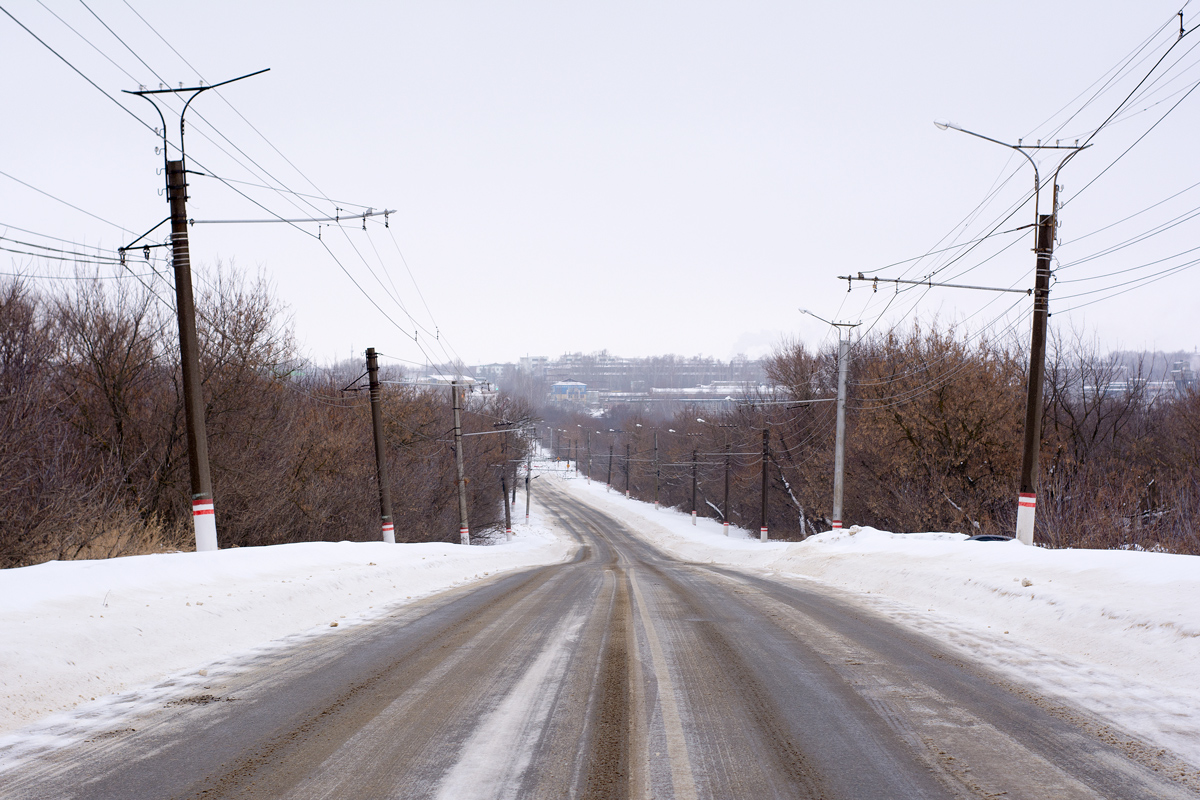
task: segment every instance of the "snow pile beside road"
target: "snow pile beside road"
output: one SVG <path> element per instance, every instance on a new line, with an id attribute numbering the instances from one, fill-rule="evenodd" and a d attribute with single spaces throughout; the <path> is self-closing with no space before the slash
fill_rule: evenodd
<path id="1" fill-rule="evenodd" d="M 1045 692 L 1056 693 L 1200 764 L 1200 687 L 1196 678 L 1200 655 L 1200 561 L 1198 557 L 1134 551 L 1051 550 L 1007 542 L 972 542 L 962 533 L 897 534 L 859 527 L 816 535 L 800 543 L 760 542 L 746 531 L 732 528 L 728 539 L 717 521 L 703 518 L 693 527 L 689 515 L 630 499 L 581 479 L 564 482 L 577 496 L 616 517 L 656 546 L 685 560 L 726 565 L 812 579 L 848 592 L 846 597 L 945 642 Z"/>
<path id="2" fill-rule="evenodd" d="M 502 571 L 564 561 L 577 546 L 537 516 L 530 526 L 516 529 L 512 543 L 468 547 L 448 544 L 306 543 L 194 553 L 161 554 L 92 561 L 54 562 L 0 572 L 0 732 L 12 730 L 47 715 L 187 669 L 193 670 L 224 656 L 296 633 L 325 631 L 382 615 L 399 604 Z"/>

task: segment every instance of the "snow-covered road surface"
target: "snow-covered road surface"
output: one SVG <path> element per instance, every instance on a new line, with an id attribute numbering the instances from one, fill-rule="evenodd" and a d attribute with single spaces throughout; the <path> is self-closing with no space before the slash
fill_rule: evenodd
<path id="1" fill-rule="evenodd" d="M 810 580 L 677 560 L 646 544 L 643 522 L 622 523 L 553 484 L 543 498 L 558 527 L 583 544 L 573 562 L 506 573 L 392 608 L 378 618 L 232 659 L 197 675 L 126 695 L 127 710 L 90 727 L 85 712 L 63 720 L 46 748 L 37 753 L 28 728 L 0 759 L 0 795 L 7 797 L 438 797 L 651 797 L 1004 798 L 1196 797 L 1197 771 L 1166 749 L 1151 746 L 1097 716 L 968 659 L 961 650 L 863 605 L 850 595 Z"/>

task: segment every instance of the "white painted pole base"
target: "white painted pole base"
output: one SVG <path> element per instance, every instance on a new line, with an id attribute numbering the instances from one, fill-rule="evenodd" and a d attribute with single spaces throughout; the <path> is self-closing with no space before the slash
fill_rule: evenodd
<path id="1" fill-rule="evenodd" d="M 630 490 L 628 489 L 626 489 L 625 494 L 626 498 L 629 498 L 630 496 Z"/>
<path id="2" fill-rule="evenodd" d="M 506 528 L 505 534 L 506 536 L 506 541 L 511 542 L 513 537 L 513 533 L 511 528 Z"/>
<path id="3" fill-rule="evenodd" d="M 463 545 L 469 545 L 470 543 L 469 531 L 467 527 L 460 527 L 460 543 Z"/>
<path id="4" fill-rule="evenodd" d="M 691 519 L 693 526 L 697 525 L 697 512 L 693 511 L 691 513 Z"/>
<path id="5" fill-rule="evenodd" d="M 382 535 L 384 543 L 395 544 L 394 525 L 390 522 L 382 523 Z"/>
<path id="6" fill-rule="evenodd" d="M 768 542 L 768 528 L 764 526 L 760 530 L 760 542 Z"/>
<path id="7" fill-rule="evenodd" d="M 727 538 L 730 534 L 729 533 L 729 527 L 730 527 L 728 522 L 723 522 L 724 533 Z"/>
<path id="8" fill-rule="evenodd" d="M 1034 538 L 1034 529 L 1036 509 L 1036 494 L 1030 493 L 1020 493 L 1019 498 L 1018 511 L 1016 529 L 1016 537 L 1022 544 L 1032 545 Z"/>
<path id="9" fill-rule="evenodd" d="M 193 499 L 193 518 L 197 552 L 212 551 L 218 550 L 217 534 L 215 520 L 214 504 L 212 499 Z"/>

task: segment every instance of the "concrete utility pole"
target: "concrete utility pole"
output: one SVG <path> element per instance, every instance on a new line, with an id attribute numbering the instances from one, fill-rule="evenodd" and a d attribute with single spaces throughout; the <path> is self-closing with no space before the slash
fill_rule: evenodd
<path id="1" fill-rule="evenodd" d="M 698 452 L 694 448 L 692 462 L 692 491 L 691 517 L 694 527 L 697 523 L 697 495 L 698 477 L 697 473 L 698 467 Z"/>
<path id="2" fill-rule="evenodd" d="M 587 465 L 586 472 L 587 482 L 589 486 L 591 482 L 592 458 L 592 452 L 590 442 L 590 430 L 586 434 Z"/>
<path id="3" fill-rule="evenodd" d="M 526 502 L 525 522 L 528 527 L 530 516 L 530 493 L 532 474 L 532 446 L 527 456 L 527 470 L 525 478 Z"/>
<path id="4" fill-rule="evenodd" d="M 1036 251 L 1036 279 L 1034 293 L 1034 304 L 1023 452 L 1016 531 L 1016 538 L 1024 544 L 1032 545 L 1034 538 L 1041 432 L 1047 325 L 1050 270 L 1055 234 L 1056 214 L 1039 215 Z M 1057 211 L 1057 186 L 1055 186 L 1054 205 Z"/>
<path id="5" fill-rule="evenodd" d="M 731 456 L 731 445 L 728 441 L 726 444 L 724 484 L 724 498 L 722 508 L 722 512 L 724 532 L 727 537 L 729 536 L 729 500 L 730 478 Z"/>
<path id="6" fill-rule="evenodd" d="M 462 437 L 460 400 L 457 382 L 451 382 L 453 408 L 454 442 L 457 476 L 457 481 L 460 521 L 460 543 L 465 546 L 470 544 L 464 464 L 462 446 Z"/>
<path id="7" fill-rule="evenodd" d="M 769 428 L 763 428 L 763 437 L 761 492 L 760 535 L 760 541 L 766 542 L 768 538 L 767 509 L 768 505 L 768 472 L 769 450 Z"/>
<path id="8" fill-rule="evenodd" d="M 388 476 L 385 444 L 381 416 L 381 391 L 378 375 L 377 355 L 374 348 L 368 348 L 366 353 L 371 414 L 372 420 L 381 516 L 382 538 L 385 543 L 395 543 L 394 529 Z"/>
<path id="9" fill-rule="evenodd" d="M 832 526 L 833 530 L 842 529 L 844 484 L 845 448 L 845 413 L 849 353 L 850 345 L 848 331 L 844 339 L 839 335 L 838 393 L 836 415 L 835 456 Z"/>

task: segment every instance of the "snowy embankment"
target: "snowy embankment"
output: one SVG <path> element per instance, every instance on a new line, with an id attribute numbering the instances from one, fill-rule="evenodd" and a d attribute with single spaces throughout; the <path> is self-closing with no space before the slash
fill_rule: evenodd
<path id="1" fill-rule="evenodd" d="M 894 534 L 866 528 L 824 533 L 799 543 L 759 542 L 756 535 L 734 527 L 728 539 L 717 520 L 701 519 L 693 526 L 689 515 L 629 499 L 597 482 L 563 481 L 581 499 L 618 518 L 657 547 L 687 561 L 720 564 L 822 582 L 844 598 L 873 609 L 936 638 L 1046 693 L 1059 695 L 1200 766 L 1200 557 L 1129 551 L 1050 550 L 1008 542 L 969 542 L 962 533 Z"/>
<path id="2" fill-rule="evenodd" d="M 90 561 L 54 562 L 0 572 L 0 734 L 45 717 L 185 670 L 193 673 L 209 664 L 269 642 L 298 635 L 336 635 L 338 628 L 369 620 L 417 598 L 502 571 L 562 561 L 575 552 L 576 545 L 535 514 L 531 525 L 517 527 L 512 543 L 466 547 L 451 544 L 309 543 L 221 550 L 216 552 L 163 554 Z"/>

